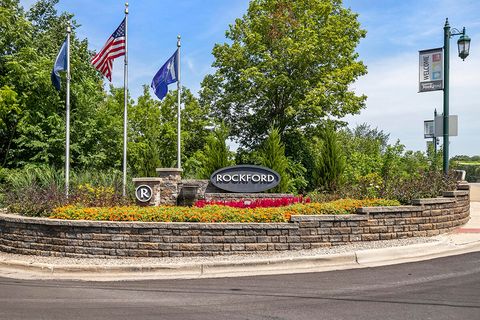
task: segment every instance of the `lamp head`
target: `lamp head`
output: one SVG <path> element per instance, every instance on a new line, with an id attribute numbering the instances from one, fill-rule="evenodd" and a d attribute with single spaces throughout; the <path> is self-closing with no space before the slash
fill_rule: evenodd
<path id="1" fill-rule="evenodd" d="M 465 30 L 464 28 L 463 33 L 459 38 L 457 42 L 458 47 L 458 51 L 459 57 L 463 60 L 469 55 L 470 43 L 471 39 L 465 34 Z"/>

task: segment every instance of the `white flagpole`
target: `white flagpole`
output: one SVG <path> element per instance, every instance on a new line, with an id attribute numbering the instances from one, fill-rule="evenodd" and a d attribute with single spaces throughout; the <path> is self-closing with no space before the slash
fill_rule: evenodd
<path id="1" fill-rule="evenodd" d="M 128 116 L 127 111 L 128 113 L 127 107 L 128 103 L 127 98 L 128 100 L 128 3 L 125 3 L 125 44 L 124 67 L 124 124 L 123 155 L 123 191 L 122 193 L 125 198 L 126 194 L 126 190 L 127 170 L 127 124 Z"/>
<path id="2" fill-rule="evenodd" d="M 180 73 L 181 75 L 180 68 L 180 49 L 181 45 L 180 40 L 181 38 L 179 34 L 177 37 L 177 50 L 178 78 L 177 85 L 178 99 L 177 120 L 177 165 L 178 169 L 181 169 L 181 92 Z"/>
<path id="3" fill-rule="evenodd" d="M 67 62 L 66 79 L 66 146 L 65 167 L 65 194 L 68 199 L 69 194 L 69 190 L 70 158 L 70 35 L 71 31 L 70 20 L 67 26 L 67 46 L 66 50 L 67 50 L 66 58 Z"/>

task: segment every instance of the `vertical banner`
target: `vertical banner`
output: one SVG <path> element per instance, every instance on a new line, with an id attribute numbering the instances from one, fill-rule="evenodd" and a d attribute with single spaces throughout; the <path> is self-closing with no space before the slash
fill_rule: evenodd
<path id="1" fill-rule="evenodd" d="M 443 90 L 443 48 L 439 48 L 433 49 L 419 51 L 419 92 L 426 92 L 430 91 Z"/>

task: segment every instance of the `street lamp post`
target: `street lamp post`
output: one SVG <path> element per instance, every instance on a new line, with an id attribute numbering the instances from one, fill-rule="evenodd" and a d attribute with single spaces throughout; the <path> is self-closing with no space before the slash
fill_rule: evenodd
<path id="1" fill-rule="evenodd" d="M 436 161 L 437 151 L 437 137 L 434 131 L 433 137 L 434 153 L 434 158 Z M 434 119 L 433 121 L 435 124 L 435 120 L 437 116 L 437 110 L 435 107 L 434 114 Z"/>
<path id="2" fill-rule="evenodd" d="M 447 17 L 444 28 L 444 72 L 443 105 L 443 170 L 445 174 L 448 172 L 449 164 L 449 52 L 450 38 L 453 36 L 460 35 L 459 40 L 457 41 L 459 56 L 463 60 L 469 55 L 470 39 L 465 32 L 465 26 L 461 32 L 456 28 L 451 29 Z"/>

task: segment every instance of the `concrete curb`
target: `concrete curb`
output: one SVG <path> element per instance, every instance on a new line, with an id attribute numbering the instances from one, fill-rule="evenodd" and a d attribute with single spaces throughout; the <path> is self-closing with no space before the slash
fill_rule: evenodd
<path id="1" fill-rule="evenodd" d="M 21 271 L 43 275 L 51 275 L 68 276 L 74 278 L 82 279 L 86 275 L 90 275 L 95 277 L 112 276 L 122 278 L 126 276 L 138 278 L 142 275 L 153 276 L 158 279 L 169 278 L 169 279 L 176 278 L 180 279 L 193 278 L 227 277 L 238 276 L 268 274 L 291 273 L 301 272 L 301 270 L 308 270 L 306 272 L 320 268 L 349 265 L 356 265 L 356 259 L 355 253 L 351 253 L 327 255 L 296 258 L 284 258 L 249 260 L 231 262 L 205 263 L 198 263 L 174 265 L 139 265 L 105 266 L 65 265 L 59 265 L 40 263 L 29 263 L 18 260 L 6 260 L 0 261 L 0 268 L 7 269 L 11 271 Z"/>
<path id="2" fill-rule="evenodd" d="M 211 263 L 203 265 L 202 277 L 227 277 L 236 276 L 259 275 L 275 274 L 298 273 L 321 271 L 326 268 L 333 269 L 352 267 L 356 267 L 356 256 L 353 251 L 348 253 L 314 256 L 310 256 L 294 258 L 280 258 L 263 260 L 239 262 Z"/>
<path id="3" fill-rule="evenodd" d="M 395 247 L 376 249 L 365 250 L 356 252 L 358 265 L 373 266 L 386 265 L 425 260 L 434 258 L 467 253 L 471 252 L 480 251 L 480 240 L 475 241 L 463 244 L 454 244 L 446 240 L 445 240 L 431 244 L 416 244 L 403 247 Z"/>
<path id="4" fill-rule="evenodd" d="M 248 276 L 315 272 L 368 267 L 394 264 L 417 261 L 471 252 L 480 251 L 480 240 L 473 241 L 465 244 L 456 244 L 445 240 L 434 243 L 418 244 L 399 247 L 394 247 L 353 251 L 348 253 L 288 258 L 277 258 L 224 262 L 197 263 L 174 265 L 152 265 L 95 266 L 79 265 L 59 265 L 39 263 L 29 263 L 18 260 L 6 260 L 0 261 L 0 275 L 15 278 L 46 279 L 66 279 L 100 281 L 152 279 L 186 279 Z"/>

